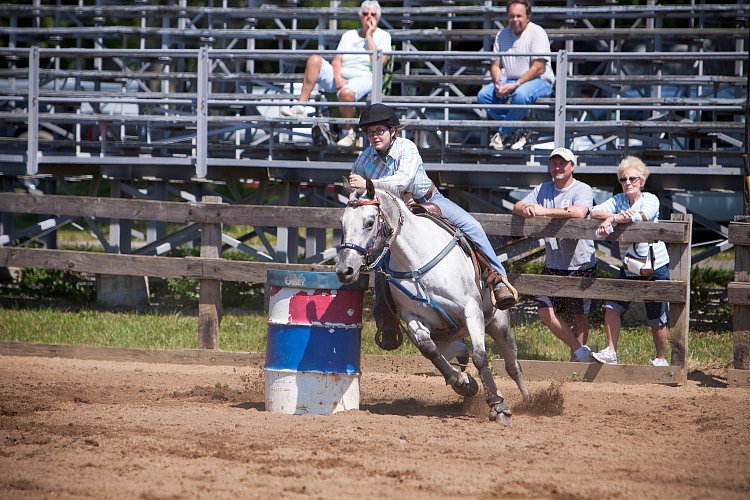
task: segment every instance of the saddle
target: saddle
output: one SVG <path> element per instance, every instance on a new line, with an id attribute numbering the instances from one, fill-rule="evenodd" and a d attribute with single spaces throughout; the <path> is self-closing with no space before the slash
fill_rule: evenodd
<path id="1" fill-rule="evenodd" d="M 471 257 L 475 273 L 475 281 L 480 288 L 482 276 L 486 273 L 485 284 L 491 289 L 497 284 L 501 282 L 501 276 L 491 265 L 489 260 L 482 250 L 464 234 L 459 241 L 459 245 L 466 254 Z M 415 204 L 410 207 L 412 213 L 418 216 L 424 217 L 431 220 L 450 234 L 455 234 L 457 227 L 444 217 L 438 205 L 427 202 L 428 203 Z"/>

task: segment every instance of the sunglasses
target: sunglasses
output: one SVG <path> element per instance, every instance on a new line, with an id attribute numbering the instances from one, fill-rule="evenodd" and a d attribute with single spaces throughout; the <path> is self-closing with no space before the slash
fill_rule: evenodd
<path id="1" fill-rule="evenodd" d="M 380 137 L 384 135 L 385 133 L 389 131 L 389 129 L 387 128 L 378 128 L 376 129 L 371 129 L 366 131 L 366 136 L 369 137 L 376 137 L 374 136 Z"/>
<path id="2" fill-rule="evenodd" d="M 624 184 L 625 183 L 629 181 L 631 184 L 635 184 L 641 178 L 638 176 L 631 176 L 629 177 L 625 177 L 619 178 L 619 182 Z"/>
<path id="3" fill-rule="evenodd" d="M 362 12 L 361 17 L 371 17 L 375 18 L 377 17 L 377 13 L 373 12 Z"/>

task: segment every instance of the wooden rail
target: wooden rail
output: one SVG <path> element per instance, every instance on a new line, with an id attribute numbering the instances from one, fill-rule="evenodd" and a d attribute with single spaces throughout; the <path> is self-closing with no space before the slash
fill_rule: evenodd
<path id="1" fill-rule="evenodd" d="M 734 221 L 729 224 L 729 242 L 735 246 L 735 272 L 734 281 L 728 285 L 728 300 L 733 306 L 733 342 L 734 346 L 733 369 L 728 370 L 728 383 L 733 386 L 750 387 L 750 216 L 736 216 Z"/>
<path id="2" fill-rule="evenodd" d="M 52 250 L 0 246 L 0 267 L 43 268 L 102 274 L 177 278 L 190 277 L 201 279 L 199 346 L 206 348 L 217 348 L 221 309 L 220 281 L 243 281 L 264 284 L 268 268 L 307 271 L 331 271 L 333 266 L 268 262 L 231 261 L 221 258 L 221 225 L 238 225 L 283 227 L 336 228 L 343 209 L 285 206 L 229 205 L 216 202 L 218 198 L 208 198 L 201 202 L 174 202 L 67 196 L 0 193 L 0 212 L 43 214 L 65 216 L 190 223 L 201 224 L 201 257 L 160 257 L 64 250 Z M 627 242 L 662 240 L 668 244 L 672 280 L 668 281 L 644 282 L 603 278 L 575 278 L 511 273 L 510 278 L 522 295 L 550 295 L 631 301 L 666 301 L 670 303 L 670 340 L 672 355 L 669 383 L 685 383 L 688 350 L 690 249 L 692 226 L 691 216 L 673 215 L 673 220 L 656 223 L 638 223 L 619 227 L 606 239 Z M 525 219 L 510 215 L 474 214 L 490 235 L 539 238 L 550 237 L 577 239 L 592 235 L 599 222 L 589 220 Z"/>

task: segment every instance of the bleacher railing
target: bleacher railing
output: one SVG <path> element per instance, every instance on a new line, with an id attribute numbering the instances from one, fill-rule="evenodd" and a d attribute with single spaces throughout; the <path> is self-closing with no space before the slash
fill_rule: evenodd
<path id="1" fill-rule="evenodd" d="M 25 175 L 37 175 L 40 163 L 69 155 L 104 163 L 135 155 L 143 162 L 160 162 L 166 157 L 195 167 L 194 177 L 206 178 L 209 164 L 221 163 L 222 158 L 240 159 L 246 146 L 266 144 L 265 158 L 271 159 L 280 142 L 298 143 L 311 127 L 323 123 L 338 125 L 355 120 L 316 116 L 294 120 L 278 115 L 279 106 L 294 104 L 294 84 L 301 82 L 301 73 L 260 73 L 252 69 L 262 62 L 302 64 L 310 54 L 333 55 L 336 51 L 300 50 L 235 50 L 205 48 L 197 49 L 88 50 L 82 49 L 0 48 L 0 57 L 15 60 L 12 68 L 0 70 L 6 88 L 0 88 L 0 102 L 6 103 L 0 121 L 13 131 L 28 130 L 24 137 L 5 136 L 0 162 L 25 164 Z M 461 89 L 490 82 L 486 72 L 490 58 L 499 55 L 485 52 L 453 52 L 377 51 L 372 54 L 376 61 L 393 56 L 405 69 L 395 76 L 408 94 L 383 96 L 376 90 L 371 97 L 373 103 L 382 100 L 400 109 L 409 128 L 437 134 L 448 148 L 450 131 L 485 131 L 503 125 L 534 129 L 555 146 L 567 145 L 579 138 L 590 138 L 578 151 L 600 150 L 617 141 L 626 154 L 633 144 L 663 146 L 666 135 L 674 154 L 700 149 L 710 156 L 699 166 L 736 165 L 743 151 L 747 80 L 744 76 L 704 74 L 703 64 L 747 59 L 748 52 L 581 53 L 561 51 L 544 54 L 557 62 L 555 97 L 527 106 L 537 114 L 527 121 L 502 122 L 485 119 L 486 107 L 477 106 L 474 96 Z M 696 68 L 693 74 L 585 75 L 574 73 L 579 62 L 608 61 L 618 65 L 657 60 L 660 64 Z M 60 153 L 39 157 L 39 125 L 58 137 L 50 144 Z M 476 70 L 444 75 L 431 61 L 456 61 Z M 333 101 L 311 103 L 314 107 L 365 106 L 365 102 L 349 103 Z M 382 72 L 373 72 L 373 89 L 382 88 Z M 581 88 L 594 88 L 598 95 L 580 96 Z M 452 117 L 459 110 L 472 116 Z M 498 108 L 514 107 L 501 103 Z M 650 95 L 640 95 L 644 88 Z"/>

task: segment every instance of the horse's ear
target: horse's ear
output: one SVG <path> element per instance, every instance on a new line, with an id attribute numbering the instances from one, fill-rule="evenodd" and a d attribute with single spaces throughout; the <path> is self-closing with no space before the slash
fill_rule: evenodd
<path id="1" fill-rule="evenodd" d="M 350 184 L 347 176 L 342 176 L 343 182 L 343 187 L 344 189 L 347 194 L 351 194 L 353 190 L 353 189 Z"/>
<path id="2" fill-rule="evenodd" d="M 368 198 L 370 199 L 374 199 L 375 197 L 375 190 L 374 185 L 371 179 L 367 179 L 366 182 L 366 193 Z"/>

